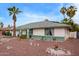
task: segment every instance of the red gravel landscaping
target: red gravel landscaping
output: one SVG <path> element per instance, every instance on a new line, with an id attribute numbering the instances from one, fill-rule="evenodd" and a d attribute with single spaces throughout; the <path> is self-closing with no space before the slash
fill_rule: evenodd
<path id="1" fill-rule="evenodd" d="M 56 43 L 57 42 L 49 41 L 45 41 L 39 40 L 41 41 L 34 40 L 30 41 L 32 40 L 17 40 L 20 38 L 8 38 L 6 38 L 11 40 L 9 41 L 5 41 L 7 42 L 0 43 L 0 55 L 3 56 L 50 56 L 50 55 L 46 53 L 46 48 L 51 47 L 53 48 Z M 69 39 L 63 42 L 59 42 L 56 44 L 60 45 L 58 46 L 64 48 L 68 50 L 72 53 L 73 56 L 79 56 L 79 39 Z M 36 44 L 40 44 L 38 46 L 34 45 Z M 31 46 L 31 42 L 33 42 L 33 43 Z"/>

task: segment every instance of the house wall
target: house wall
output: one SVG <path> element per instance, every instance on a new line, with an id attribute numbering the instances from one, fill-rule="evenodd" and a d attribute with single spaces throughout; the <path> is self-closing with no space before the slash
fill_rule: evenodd
<path id="1" fill-rule="evenodd" d="M 24 36 L 26 34 L 26 30 L 23 30 L 22 33 Z"/>
<path id="2" fill-rule="evenodd" d="M 17 37 L 19 33 L 20 37 L 21 35 L 25 35 L 26 34 L 26 30 L 20 30 L 16 31 L 16 35 Z"/>
<path id="3" fill-rule="evenodd" d="M 68 29 L 66 28 L 54 28 L 54 36 L 64 37 L 65 41 L 68 37 L 69 38 L 70 33 Z"/>
<path id="4" fill-rule="evenodd" d="M 44 36 L 45 34 L 45 33 L 44 29 L 33 29 L 33 35 L 37 35 Z"/>
<path id="5" fill-rule="evenodd" d="M 33 35 L 38 35 L 33 37 L 39 39 L 52 40 L 54 38 L 56 38 L 56 40 L 61 41 L 63 41 L 67 39 L 68 37 L 69 39 L 69 34 L 70 36 L 69 31 L 67 28 L 52 28 L 52 30 L 51 30 L 53 35 L 51 36 L 45 36 L 45 29 L 33 29 Z"/>
<path id="6" fill-rule="evenodd" d="M 16 35 L 17 37 L 19 33 L 20 35 L 20 31 L 16 31 Z M 12 35 L 13 37 L 13 31 L 10 31 Z"/>
<path id="7" fill-rule="evenodd" d="M 63 28 L 54 28 L 54 36 L 59 36 L 64 37 L 65 35 L 65 29 Z"/>
<path id="8" fill-rule="evenodd" d="M 69 31 L 65 28 L 54 28 L 53 30 L 52 28 L 52 33 L 54 36 L 65 37 L 69 37 Z M 33 29 L 33 35 L 39 35 L 44 36 L 45 34 L 45 33 L 44 29 Z"/>
<path id="9" fill-rule="evenodd" d="M 12 35 L 13 37 L 13 31 L 10 31 Z"/>
<path id="10" fill-rule="evenodd" d="M 21 32 L 20 31 L 16 31 L 16 36 L 19 36 L 17 35 Z"/>

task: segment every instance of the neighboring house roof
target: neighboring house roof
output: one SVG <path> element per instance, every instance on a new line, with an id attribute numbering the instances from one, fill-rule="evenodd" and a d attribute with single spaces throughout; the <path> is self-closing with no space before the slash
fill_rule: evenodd
<path id="1" fill-rule="evenodd" d="M 65 27 L 63 28 L 68 27 L 69 29 L 70 26 L 66 24 L 63 24 L 58 22 L 45 20 L 45 21 L 36 22 L 27 24 L 20 26 L 17 27 L 17 30 L 22 29 L 28 29 L 41 28 L 48 28 L 53 27 L 51 28 L 58 27 Z"/>
<path id="2" fill-rule="evenodd" d="M 0 28 L 0 31 L 4 31 L 2 30 L 8 31 L 8 30 L 12 31 L 12 29 L 10 28 L 5 27 L 7 28 Z"/>

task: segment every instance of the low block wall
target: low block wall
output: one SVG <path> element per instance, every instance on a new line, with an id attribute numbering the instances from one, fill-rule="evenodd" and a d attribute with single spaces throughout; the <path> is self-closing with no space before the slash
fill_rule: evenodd
<path id="1" fill-rule="evenodd" d="M 52 36 L 44 36 L 32 35 L 31 38 L 37 40 L 55 40 L 60 41 L 64 41 L 64 37 Z"/>
<path id="2" fill-rule="evenodd" d="M 69 35 L 69 37 L 73 38 L 77 38 L 77 32 L 70 32 Z"/>

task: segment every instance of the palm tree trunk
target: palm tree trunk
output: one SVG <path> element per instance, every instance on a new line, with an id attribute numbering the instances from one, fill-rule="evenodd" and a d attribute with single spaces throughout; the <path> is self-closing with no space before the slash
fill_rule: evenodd
<path id="1" fill-rule="evenodd" d="M 13 29 L 13 36 L 16 37 L 16 15 L 14 13 L 13 18 L 13 22 L 14 20 L 13 26 L 14 24 Z"/>
<path id="2" fill-rule="evenodd" d="M 13 36 L 16 37 L 16 21 L 14 21 L 13 32 Z"/>

